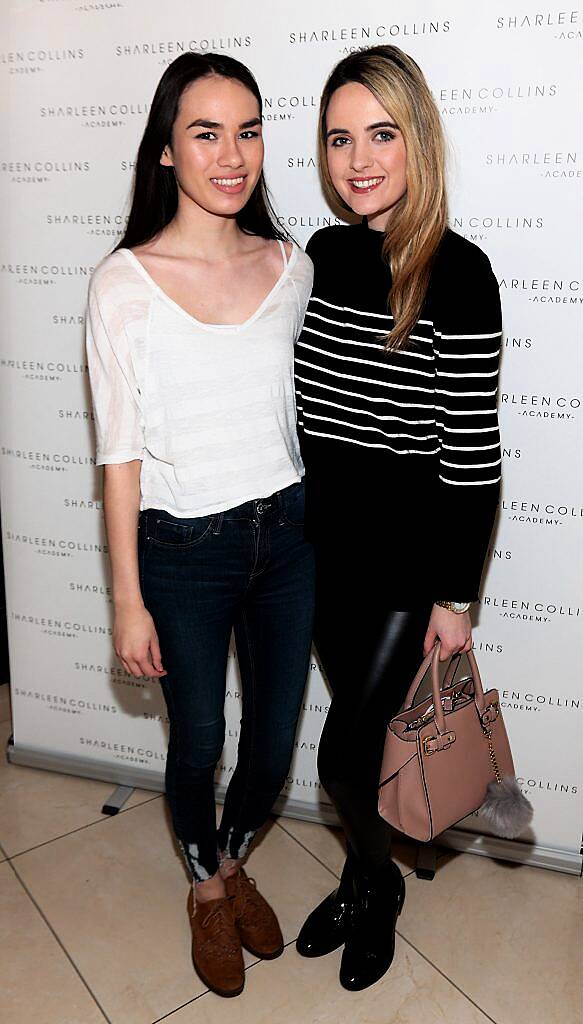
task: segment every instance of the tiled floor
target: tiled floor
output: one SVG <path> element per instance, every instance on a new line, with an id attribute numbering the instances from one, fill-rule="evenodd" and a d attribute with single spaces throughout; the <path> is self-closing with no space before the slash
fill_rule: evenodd
<path id="1" fill-rule="evenodd" d="M 396 956 L 392 969 L 381 982 L 360 994 L 347 993 L 338 985 L 339 952 L 314 962 L 301 959 L 293 942 L 306 913 L 334 886 L 344 858 L 337 830 L 283 818 L 269 825 L 248 866 L 277 910 L 287 943 L 284 955 L 274 962 L 259 962 L 249 955 L 245 992 L 234 1001 L 225 1001 L 206 991 L 192 971 L 185 903 L 188 883 L 170 836 L 162 797 L 139 791 L 115 818 L 101 816 L 100 807 L 112 786 L 9 765 L 1 758 L 0 765 L 0 1017 L 4 1024 L 152 1024 L 163 1019 L 168 1024 L 216 1024 L 236 1018 L 239 1024 L 484 1024 L 583 1024 L 583 975 L 580 964 L 583 941 L 583 883 L 574 877 L 462 855 L 442 856 L 434 882 L 419 881 L 413 873 L 414 848 L 402 845 L 396 853 L 407 880 L 408 897 L 399 923 Z M 0 742 L 3 750 L 10 731 L 7 686 L 0 687 Z"/>

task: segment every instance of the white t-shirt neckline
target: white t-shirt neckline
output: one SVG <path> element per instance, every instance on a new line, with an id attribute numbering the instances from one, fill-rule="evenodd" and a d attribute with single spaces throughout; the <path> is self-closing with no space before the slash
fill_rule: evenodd
<path id="1" fill-rule="evenodd" d="M 278 291 L 280 287 L 289 274 L 297 258 L 298 248 L 295 244 L 292 248 L 292 252 L 288 260 L 283 243 L 278 239 L 284 262 L 284 267 L 279 277 L 253 314 L 244 321 L 236 324 L 217 324 L 200 321 L 176 302 L 162 289 L 148 272 L 132 250 L 127 248 L 121 248 L 117 250 L 134 266 L 149 285 L 163 301 L 193 324 L 202 330 L 215 331 L 227 331 L 235 333 L 252 325 L 263 312 Z"/>

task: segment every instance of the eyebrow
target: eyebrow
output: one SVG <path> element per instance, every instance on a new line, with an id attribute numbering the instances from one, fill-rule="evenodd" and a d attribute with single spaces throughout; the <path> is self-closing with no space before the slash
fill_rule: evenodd
<path id="1" fill-rule="evenodd" d="M 381 121 L 370 125 L 364 130 L 369 131 L 377 130 L 381 128 L 390 128 L 395 130 L 399 130 L 397 125 L 390 121 Z M 326 132 L 326 138 L 327 138 L 334 134 L 350 134 L 349 129 L 333 128 Z"/>
<path id="2" fill-rule="evenodd" d="M 201 127 L 209 129 L 219 129 L 225 126 L 221 123 L 200 118 L 193 121 L 188 125 L 187 125 L 185 130 L 188 130 L 193 127 Z M 262 120 L 261 117 L 256 117 L 240 124 L 239 129 L 247 129 L 262 124 Z"/>

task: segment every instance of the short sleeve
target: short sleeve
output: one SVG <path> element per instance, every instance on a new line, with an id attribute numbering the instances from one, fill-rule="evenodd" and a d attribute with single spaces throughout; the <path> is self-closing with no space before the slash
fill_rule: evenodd
<path id="1" fill-rule="evenodd" d="M 312 234 L 305 247 L 305 253 L 311 261 L 315 271 L 321 257 L 322 247 L 322 242 L 325 242 L 325 233 L 323 229 L 319 229 Z"/>
<path id="2" fill-rule="evenodd" d="M 304 269 L 302 287 L 296 289 L 298 297 L 299 319 L 296 341 L 298 340 L 302 331 L 306 313 L 313 290 L 315 271 L 315 265 L 313 257 L 314 246 L 315 232 L 309 240 L 304 251 L 299 252 L 299 258 Z M 296 425 L 300 450 L 303 451 L 304 441 L 304 401 L 299 378 L 294 364 L 296 415 Z"/>
<path id="3" fill-rule="evenodd" d="M 296 259 L 294 271 L 291 279 L 296 293 L 298 314 L 295 326 L 295 342 L 298 339 L 302 329 L 306 311 L 312 289 L 314 272 L 313 263 L 309 256 L 302 249 L 296 249 Z"/>
<path id="4" fill-rule="evenodd" d="M 86 323 L 86 348 L 96 430 L 96 464 L 118 464 L 142 458 L 145 445 L 141 395 L 133 363 L 123 314 L 122 287 L 116 280 L 115 267 L 105 269 L 102 264 L 94 274 L 89 288 Z"/>

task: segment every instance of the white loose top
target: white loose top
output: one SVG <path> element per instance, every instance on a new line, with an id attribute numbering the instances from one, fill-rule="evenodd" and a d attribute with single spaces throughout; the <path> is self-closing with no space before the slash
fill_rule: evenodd
<path id="1" fill-rule="evenodd" d="M 269 495 L 301 479 L 304 472 L 297 439 L 292 350 L 300 333 L 313 279 L 313 265 L 308 256 L 294 244 L 289 260 L 280 242 L 284 265 L 280 277 L 252 316 L 240 325 L 206 324 L 195 319 L 161 289 L 129 249 L 121 249 L 107 256 L 94 271 L 89 287 L 86 344 L 97 436 L 97 464 L 116 464 L 141 459 L 140 508 L 160 508 L 178 517 L 195 517 L 224 511 L 246 501 Z"/>

